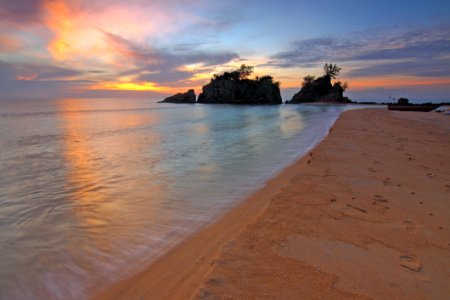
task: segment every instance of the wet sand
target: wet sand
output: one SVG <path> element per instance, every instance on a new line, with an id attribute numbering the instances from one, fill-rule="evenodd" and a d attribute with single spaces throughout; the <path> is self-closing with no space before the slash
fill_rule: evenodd
<path id="1" fill-rule="evenodd" d="M 340 117 L 325 140 L 308 155 L 288 168 L 240 205 L 225 215 L 221 220 L 190 238 L 138 274 L 123 281 L 94 297 L 102 299 L 310 299 L 376 298 L 407 299 L 447 299 L 450 294 L 450 180 L 450 117 L 435 113 L 393 112 L 382 109 L 365 109 L 345 112 Z"/>

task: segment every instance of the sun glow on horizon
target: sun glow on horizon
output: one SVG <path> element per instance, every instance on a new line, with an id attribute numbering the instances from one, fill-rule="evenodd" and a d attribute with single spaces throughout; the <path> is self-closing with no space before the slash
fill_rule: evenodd
<path id="1" fill-rule="evenodd" d="M 115 83 L 105 83 L 94 85 L 90 88 L 93 90 L 115 90 L 138 91 L 147 91 L 164 92 L 171 91 L 173 88 L 170 87 L 160 86 L 152 82 L 137 83 L 131 82 L 119 82 Z"/>

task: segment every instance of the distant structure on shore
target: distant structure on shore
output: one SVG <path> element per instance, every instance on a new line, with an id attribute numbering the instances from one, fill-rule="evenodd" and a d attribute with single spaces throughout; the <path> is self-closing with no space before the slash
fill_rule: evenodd
<path id="1" fill-rule="evenodd" d="M 316 78 L 310 75 L 304 77 L 303 85 L 300 91 L 294 95 L 290 101 L 285 102 L 294 104 L 301 103 L 321 102 L 342 103 L 351 103 L 351 100 L 347 97 L 343 97 L 343 92 L 348 88 L 348 84 L 338 81 L 332 84 L 331 80 L 337 78 L 341 70 L 341 68 L 336 65 L 325 63 L 324 68 L 324 75 L 320 77 Z"/>
<path id="2" fill-rule="evenodd" d="M 254 67 L 243 64 L 239 69 L 229 72 L 225 72 L 220 75 L 215 74 L 210 83 L 204 86 L 201 93 L 198 98 L 197 103 L 214 104 L 246 104 L 250 105 L 265 104 L 281 104 L 282 100 L 280 92 L 280 83 L 274 81 L 272 76 L 257 77 L 253 79 L 248 78 L 253 72 Z M 192 89 L 185 93 L 180 93 L 160 101 L 160 103 L 196 103 L 195 98 L 195 94 Z"/>

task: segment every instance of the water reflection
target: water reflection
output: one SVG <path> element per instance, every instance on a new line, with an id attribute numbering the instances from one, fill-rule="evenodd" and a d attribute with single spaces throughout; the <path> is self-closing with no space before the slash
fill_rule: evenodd
<path id="1" fill-rule="evenodd" d="M 159 118 L 152 113 L 128 112 L 109 112 L 100 118 L 96 113 L 76 113 L 76 111 L 92 111 L 88 103 L 82 104 L 73 100 L 62 100 L 57 102 L 58 110 L 74 112 L 59 114 L 63 138 L 66 175 L 67 182 L 64 186 L 68 199 L 71 199 L 72 224 L 73 228 L 67 239 L 66 251 L 72 256 L 72 265 L 67 267 L 72 271 L 78 267 L 91 282 L 104 280 L 104 274 L 98 270 L 114 270 L 116 262 L 129 258 L 133 251 L 126 251 L 125 245 L 130 244 L 137 248 L 145 243 L 141 235 L 152 235 L 157 238 L 159 233 L 148 231 L 149 224 L 154 224 L 159 222 L 162 226 L 171 220 L 166 210 L 162 214 L 161 209 L 166 198 L 166 186 L 161 183 L 157 173 L 153 173 L 142 167 L 142 152 L 152 153 L 147 156 L 154 162 L 163 159 L 157 150 L 160 138 L 157 131 L 146 137 L 136 133 L 137 129 L 151 127 Z"/>
<path id="2" fill-rule="evenodd" d="M 279 109 L 278 112 L 279 113 L 279 117 L 281 120 L 279 123 L 279 127 L 282 134 L 286 137 L 290 137 L 299 132 L 303 129 L 305 125 L 303 119 L 303 118 L 299 111 L 294 109 L 290 110 L 286 109 Z"/>

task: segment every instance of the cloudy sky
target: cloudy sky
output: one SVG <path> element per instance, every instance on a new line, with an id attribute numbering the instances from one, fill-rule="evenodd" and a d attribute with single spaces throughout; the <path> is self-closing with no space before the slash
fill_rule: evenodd
<path id="1" fill-rule="evenodd" d="M 404 96 L 417 101 L 450 100 L 450 1 L 446 0 L 377 0 L 307 1 L 219 0 L 0 0 L 0 98 L 93 97 L 137 96 L 158 99 L 165 95 L 193 88 L 198 92 L 213 74 L 233 69 L 243 63 L 253 65 L 258 75 L 270 74 L 281 82 L 284 98 L 288 99 L 301 85 L 302 78 L 307 74 L 320 75 L 324 62 L 332 62 L 341 65 L 343 69 L 340 80 L 349 82 L 349 97 L 358 100 L 387 100 L 389 93 L 397 97 Z"/>

